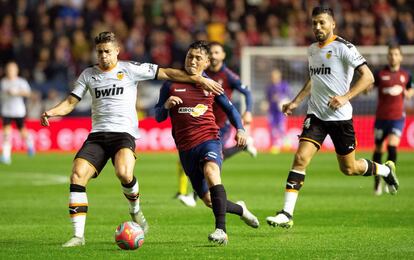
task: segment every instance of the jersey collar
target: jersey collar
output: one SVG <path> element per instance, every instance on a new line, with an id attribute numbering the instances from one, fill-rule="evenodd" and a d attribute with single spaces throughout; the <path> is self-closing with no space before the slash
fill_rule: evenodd
<path id="1" fill-rule="evenodd" d="M 98 69 L 103 72 L 108 72 L 112 70 L 116 67 L 117 67 L 118 63 L 118 60 L 113 66 L 105 70 L 99 67 L 99 63 L 97 66 Z"/>
<path id="2" fill-rule="evenodd" d="M 326 46 L 332 42 L 337 38 L 337 35 L 332 35 L 332 37 L 330 37 L 326 42 L 322 43 L 324 44 L 318 43 L 319 48 L 322 48 Z"/>

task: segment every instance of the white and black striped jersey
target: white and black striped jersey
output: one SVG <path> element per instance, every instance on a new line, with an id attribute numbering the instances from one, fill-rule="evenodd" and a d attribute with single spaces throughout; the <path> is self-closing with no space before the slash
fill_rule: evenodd
<path id="1" fill-rule="evenodd" d="M 326 121 L 333 121 L 348 120 L 352 118 L 352 107 L 350 102 L 335 110 L 329 108 L 328 103 L 331 97 L 344 95 L 349 91 L 351 82 L 356 68 L 366 63 L 365 58 L 359 53 L 354 45 L 335 35 L 333 39 L 323 46 L 320 46 L 319 43 L 313 43 L 308 49 L 309 70 L 311 82 L 311 89 L 310 100 L 308 104 L 308 109 L 307 113 L 316 115 L 320 119 Z"/>
<path id="2" fill-rule="evenodd" d="M 26 109 L 23 96 L 16 96 L 9 94 L 9 90 L 16 91 L 26 91 L 30 92 L 30 85 L 24 78 L 18 77 L 12 80 L 5 78 L 2 79 L 0 83 L 1 93 L 1 112 L 3 117 L 22 118 L 26 116 Z"/>
<path id="3" fill-rule="evenodd" d="M 80 100 L 88 90 L 92 97 L 92 128 L 91 132 L 125 132 L 131 134 L 134 138 L 139 138 L 138 119 L 136 111 L 137 87 L 139 81 L 154 79 L 157 77 L 158 65 L 147 63 L 140 64 L 136 62 L 122 61 L 118 61 L 117 65 L 109 71 L 103 71 L 96 65 L 85 69 L 80 75 L 71 94 Z"/>

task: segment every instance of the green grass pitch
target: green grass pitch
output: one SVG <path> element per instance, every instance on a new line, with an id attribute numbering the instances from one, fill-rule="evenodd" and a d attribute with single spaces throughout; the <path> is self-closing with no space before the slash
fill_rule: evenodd
<path id="1" fill-rule="evenodd" d="M 78 248 L 62 248 L 61 244 L 71 237 L 71 227 L 68 215 L 68 182 L 73 154 L 40 154 L 31 159 L 23 154 L 14 154 L 12 166 L 0 165 L 0 259 L 200 259 L 414 259 L 414 171 L 413 152 L 400 153 L 397 170 L 401 186 L 399 193 L 395 196 L 385 195 L 374 197 L 372 189 L 374 179 L 365 177 L 346 177 L 339 172 L 335 155 L 331 153 L 318 153 L 308 169 L 304 187 L 301 191 L 294 216 L 295 224 L 291 230 L 269 227 L 264 219 L 283 206 L 284 186 L 293 155 L 288 153 L 279 155 L 261 154 L 255 160 L 244 154 L 237 155 L 224 163 L 222 177 L 229 199 L 235 201 L 242 199 L 261 222 L 260 229 L 253 229 L 245 225 L 237 216 L 227 215 L 227 225 L 229 244 L 225 247 L 211 245 L 206 237 L 214 228 L 213 212 L 198 201 L 197 208 L 187 208 L 172 198 L 177 189 L 176 166 L 177 155 L 173 154 L 139 153 L 135 171 L 140 183 L 141 205 L 150 226 L 150 230 L 141 249 L 134 251 L 122 251 L 114 244 L 114 232 L 118 224 L 129 219 L 128 206 L 109 162 L 99 178 L 90 182 L 87 188 L 89 203 L 86 231 L 86 246 Z M 368 153 L 359 153 L 360 156 L 371 157 Z"/>

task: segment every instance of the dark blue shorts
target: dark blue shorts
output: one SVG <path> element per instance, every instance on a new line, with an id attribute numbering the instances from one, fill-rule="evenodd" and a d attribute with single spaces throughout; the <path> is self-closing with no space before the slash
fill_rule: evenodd
<path id="1" fill-rule="evenodd" d="M 374 128 L 375 144 L 379 144 L 383 143 L 383 142 L 387 136 L 391 134 L 395 134 L 396 136 L 401 137 L 403 130 L 405 122 L 405 117 L 400 118 L 402 119 L 394 120 L 386 120 L 376 119 L 375 122 Z"/>
<path id="2" fill-rule="evenodd" d="M 206 161 L 211 161 L 216 163 L 221 170 L 222 160 L 222 143 L 218 140 L 209 140 L 189 150 L 185 151 L 180 151 L 179 155 L 181 163 L 186 174 L 189 178 L 193 188 L 201 199 L 208 191 L 208 187 L 203 171 L 203 167 Z"/>

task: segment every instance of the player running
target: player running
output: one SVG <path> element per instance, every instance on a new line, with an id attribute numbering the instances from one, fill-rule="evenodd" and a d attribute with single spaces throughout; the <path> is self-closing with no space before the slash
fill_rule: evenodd
<path id="1" fill-rule="evenodd" d="M 388 65 L 376 74 L 375 86 L 377 86 L 378 96 L 375 125 L 374 128 L 375 148 L 373 156 L 373 160 L 381 164 L 384 144 L 387 139 L 387 149 L 388 155 L 387 160 L 396 163 L 397 159 L 397 147 L 399 147 L 401 135 L 403 131 L 405 121 L 404 102 L 404 97 L 408 99 L 412 97 L 414 93 L 414 83 L 410 73 L 400 67 L 403 57 L 401 49 L 399 45 L 394 44 L 389 46 L 388 51 Z M 374 185 L 374 193 L 377 195 L 382 195 L 381 176 L 374 176 L 375 180 Z"/>
<path id="2" fill-rule="evenodd" d="M 299 138 L 299 145 L 295 155 L 292 167 L 288 175 L 286 185 L 284 205 L 283 209 L 272 216 L 266 218 L 268 225 L 290 228 L 293 224 L 293 214 L 299 191 L 304 184 L 306 169 L 313 157 L 320 148 L 325 138 L 329 134 L 334 144 L 340 169 L 345 175 L 352 176 L 358 175 L 367 176 L 382 176 L 388 185 L 392 194 L 396 194 L 399 184 L 395 172 L 395 164 L 390 160 L 384 165 L 365 159 L 355 160 L 355 150 L 356 146 L 355 135 L 352 119 L 352 107 L 349 101 L 374 83 L 374 78 L 364 59 L 353 45 L 338 36 L 334 35 L 335 24 L 333 12 L 330 8 L 317 7 L 312 10 L 312 28 L 317 42 L 311 45 L 308 50 L 310 80 L 307 81 L 302 89 L 290 103 L 283 105 L 283 112 L 288 116 L 310 94 L 307 116 L 303 124 L 303 131 Z M 350 87 L 355 69 L 359 72 L 360 78 Z"/>
<path id="3" fill-rule="evenodd" d="M 133 175 L 135 160 L 135 139 L 139 138 L 137 113 L 135 109 L 138 82 L 151 79 L 172 80 L 195 83 L 199 84 L 208 90 L 212 90 L 216 93 L 221 93 L 221 88 L 219 84 L 209 79 L 204 78 L 198 75 L 189 75 L 184 71 L 160 68 L 155 64 L 119 61 L 118 56 L 120 48 L 113 32 L 102 32 L 95 38 L 96 52 L 98 60 L 98 64 L 85 69 L 78 78 L 71 94 L 59 104 L 43 113 L 41 120 L 42 126 L 49 126 L 48 118 L 67 115 L 74 109 L 76 105 L 88 91 L 92 97 L 92 130 L 84 144 L 75 156 L 70 181 L 69 212 L 71 217 L 74 234 L 73 238 L 66 242 L 62 247 L 71 247 L 85 245 L 84 233 L 88 202 L 86 191 L 86 186 L 90 179 L 99 175 L 109 159 L 111 159 L 115 169 L 115 173 L 121 183 L 123 192 L 129 203 L 129 207 L 131 218 L 143 228 L 144 232 L 148 232 L 148 225 L 142 213 L 139 202 L 139 188 L 137 179 Z"/>
<path id="4" fill-rule="evenodd" d="M 166 120 L 170 114 L 172 126 L 172 134 L 179 152 L 180 160 L 185 172 L 189 178 L 193 187 L 206 206 L 212 207 L 215 218 L 215 231 L 208 236 L 208 240 L 221 244 L 227 244 L 228 240 L 226 229 L 225 213 L 238 214 L 247 225 L 257 228 L 259 223 L 256 217 L 250 213 L 242 201 L 234 203 L 228 200 L 220 175 L 222 160 L 222 146 L 219 135 L 219 128 L 216 124 L 212 105 L 216 103 L 220 105 L 226 113 L 232 124 L 237 130 L 236 137 L 237 145 L 242 147 L 246 145 L 247 136 L 243 127 L 239 113 L 225 95 L 215 95 L 199 88 L 194 84 L 183 84 L 167 82 L 161 87 L 159 100 L 156 106 L 156 120 L 160 122 Z M 209 64 L 209 44 L 203 40 L 191 44 L 187 53 L 185 63 L 185 70 L 192 75 L 201 75 Z"/>

